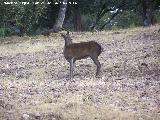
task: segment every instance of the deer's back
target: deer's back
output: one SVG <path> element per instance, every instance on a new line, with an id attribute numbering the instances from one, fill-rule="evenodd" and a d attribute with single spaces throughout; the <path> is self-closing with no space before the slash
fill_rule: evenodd
<path id="1" fill-rule="evenodd" d="M 90 56 L 93 55 L 99 56 L 102 50 L 101 46 L 96 42 L 95 41 L 91 41 L 89 42 L 73 43 L 69 45 L 65 46 L 64 53 L 65 58 L 68 60 L 70 60 L 72 58 L 78 59 L 82 59 Z"/>

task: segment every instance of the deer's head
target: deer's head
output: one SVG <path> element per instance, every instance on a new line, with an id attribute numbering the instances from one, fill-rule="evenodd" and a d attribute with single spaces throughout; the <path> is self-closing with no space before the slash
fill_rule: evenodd
<path id="1" fill-rule="evenodd" d="M 62 33 L 61 32 L 61 36 L 64 38 L 65 42 L 65 46 L 66 45 L 72 44 L 72 40 L 70 36 L 69 37 L 69 32 L 68 30 L 66 35 Z"/>

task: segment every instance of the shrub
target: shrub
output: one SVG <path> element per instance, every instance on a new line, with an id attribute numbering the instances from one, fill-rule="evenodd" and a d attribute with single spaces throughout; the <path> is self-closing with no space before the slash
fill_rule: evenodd
<path id="1" fill-rule="evenodd" d="M 9 28 L 1 27 L 0 30 L 0 37 L 3 37 L 10 36 L 12 33 Z"/>

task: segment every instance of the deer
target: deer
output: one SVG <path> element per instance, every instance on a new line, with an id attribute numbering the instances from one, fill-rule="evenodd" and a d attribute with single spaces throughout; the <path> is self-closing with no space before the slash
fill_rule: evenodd
<path id="1" fill-rule="evenodd" d="M 69 34 L 69 32 L 68 30 L 66 35 L 62 33 L 61 34 L 62 38 L 63 37 L 65 41 L 64 50 L 63 48 L 63 53 L 65 58 L 70 64 L 70 72 L 69 79 L 72 80 L 73 78 L 73 73 L 74 69 L 75 61 L 78 60 L 84 59 L 90 57 L 93 61 L 97 67 L 96 74 L 96 76 L 98 76 L 100 72 L 101 65 L 98 59 L 98 57 L 101 53 L 102 52 L 102 48 L 101 45 L 94 41 L 84 42 L 76 43 L 72 43 L 72 39 Z"/>

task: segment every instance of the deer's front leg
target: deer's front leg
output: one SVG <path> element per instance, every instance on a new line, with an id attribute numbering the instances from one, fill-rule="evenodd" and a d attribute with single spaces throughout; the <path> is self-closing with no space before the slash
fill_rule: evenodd
<path id="1" fill-rule="evenodd" d="M 70 80 L 72 80 L 73 76 L 74 64 L 74 60 L 73 57 L 70 61 Z"/>

